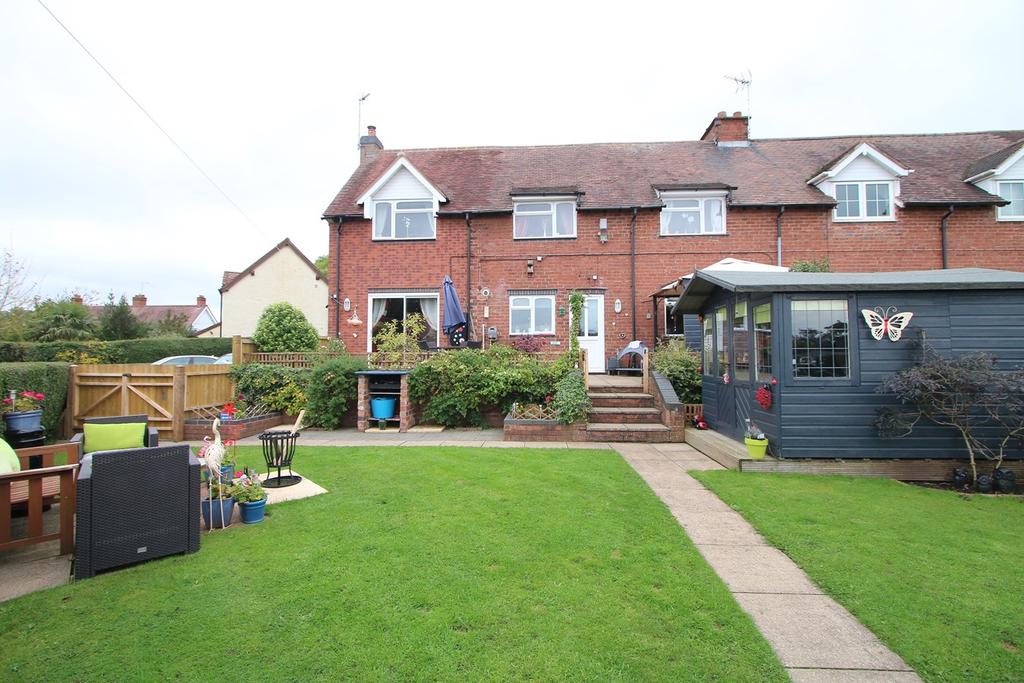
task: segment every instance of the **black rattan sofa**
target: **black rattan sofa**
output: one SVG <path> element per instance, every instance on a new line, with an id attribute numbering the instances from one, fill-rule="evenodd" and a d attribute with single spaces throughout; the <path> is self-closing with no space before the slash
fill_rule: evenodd
<path id="1" fill-rule="evenodd" d="M 83 461 L 77 483 L 77 508 L 75 550 L 75 579 L 89 578 L 102 571 L 164 556 L 198 551 L 200 535 L 200 464 L 187 445 L 157 447 L 95 452 Z"/>

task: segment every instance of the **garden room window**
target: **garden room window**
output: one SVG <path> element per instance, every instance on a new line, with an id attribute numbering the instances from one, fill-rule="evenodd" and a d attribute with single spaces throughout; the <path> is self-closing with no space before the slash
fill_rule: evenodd
<path id="1" fill-rule="evenodd" d="M 697 196 L 693 195 L 681 196 L 667 196 L 663 194 L 663 207 L 661 213 L 661 225 L 660 232 L 661 236 L 681 235 L 725 234 L 725 196 Z"/>
<path id="2" fill-rule="evenodd" d="M 755 377 L 757 382 L 767 382 L 771 380 L 772 374 L 772 356 L 771 341 L 772 337 L 771 304 L 767 303 L 753 307 L 753 317 L 755 348 L 754 362 L 755 366 Z"/>
<path id="3" fill-rule="evenodd" d="M 560 200 L 558 201 L 528 201 L 514 202 L 514 239 L 537 239 L 570 238 L 576 237 L 576 200 Z"/>
<path id="4" fill-rule="evenodd" d="M 439 295 L 435 293 L 383 293 L 381 294 L 371 294 L 369 298 L 370 322 L 370 333 L 368 341 L 368 351 L 375 351 L 374 338 L 386 322 L 394 320 L 404 322 L 410 315 L 417 314 L 423 317 L 426 327 L 419 341 L 434 346 L 439 346 Z"/>
<path id="5" fill-rule="evenodd" d="M 744 301 L 737 301 L 734 307 L 733 324 L 733 344 L 735 359 L 735 379 L 747 382 L 750 378 L 750 358 L 749 343 L 748 304 Z"/>
<path id="6" fill-rule="evenodd" d="M 727 308 L 723 307 L 716 310 L 715 318 L 716 326 L 717 355 L 718 371 L 719 376 L 725 377 L 729 372 L 730 351 Z"/>
<path id="7" fill-rule="evenodd" d="M 837 203 L 833 215 L 836 220 L 857 220 L 866 221 L 893 220 L 894 213 L 893 206 L 893 187 L 891 182 L 860 182 L 856 183 L 839 183 L 835 185 L 835 196 Z"/>
<path id="8" fill-rule="evenodd" d="M 682 315 L 674 316 L 670 313 L 677 302 L 677 298 L 668 298 L 664 300 L 664 325 L 665 335 L 669 337 L 682 337 L 684 334 L 684 324 Z"/>
<path id="9" fill-rule="evenodd" d="M 793 377 L 798 378 L 848 378 L 850 374 L 849 329 L 848 301 L 844 299 L 831 300 L 795 300 L 791 302 L 792 326 L 792 355 Z"/>
<path id="10" fill-rule="evenodd" d="M 555 299 L 554 295 L 542 295 L 520 296 L 510 296 L 510 335 L 554 334 L 554 321 Z"/>
<path id="11" fill-rule="evenodd" d="M 714 349 L 713 318 L 711 315 L 706 315 L 702 321 L 703 329 L 702 358 L 702 373 L 705 375 L 713 375 Z"/>
<path id="12" fill-rule="evenodd" d="M 387 200 L 376 202 L 373 223 L 373 239 L 379 240 L 436 239 L 436 221 L 432 200 Z"/>
<path id="13" fill-rule="evenodd" d="M 998 182 L 999 195 L 1010 203 L 1004 206 L 998 207 L 998 219 L 1009 221 L 1024 221 L 1024 180 L 1020 181 L 1006 182 Z"/>

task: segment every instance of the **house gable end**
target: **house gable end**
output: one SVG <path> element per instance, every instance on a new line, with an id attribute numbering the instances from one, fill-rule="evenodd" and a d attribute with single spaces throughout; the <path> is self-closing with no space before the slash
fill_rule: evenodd
<path id="1" fill-rule="evenodd" d="M 373 218 L 375 201 L 399 199 L 420 199 L 432 201 L 435 214 L 438 212 L 440 203 L 448 201 L 447 197 L 439 190 L 404 156 L 400 156 L 370 187 L 356 202 L 363 206 L 364 218 Z M 414 192 L 414 196 L 407 195 Z"/>

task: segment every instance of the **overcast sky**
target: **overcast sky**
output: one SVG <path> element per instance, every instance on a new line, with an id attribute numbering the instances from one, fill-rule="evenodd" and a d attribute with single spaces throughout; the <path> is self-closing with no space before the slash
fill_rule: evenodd
<path id="1" fill-rule="evenodd" d="M 747 97 L 723 76 L 751 71 L 751 133 L 755 138 L 1024 128 L 1024 88 L 1019 87 L 1024 56 L 1024 2 L 698 3 L 498 3 L 275 2 L 43 0 L 250 217 L 255 228 L 208 183 L 34 0 L 3 0 L 0 4 L 0 241 L 30 266 L 44 296 L 73 291 L 146 293 L 151 303 L 186 303 L 202 292 L 216 308 L 221 271 L 242 269 L 287 235 L 312 258 L 327 252 L 326 227 L 319 217 L 357 163 L 357 96 L 370 91 L 362 122 L 375 124 L 385 148 L 697 139 L 718 110 L 747 110 Z"/>

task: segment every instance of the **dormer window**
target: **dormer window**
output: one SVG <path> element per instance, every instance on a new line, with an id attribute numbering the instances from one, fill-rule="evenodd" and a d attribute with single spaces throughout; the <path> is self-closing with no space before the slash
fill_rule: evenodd
<path id="1" fill-rule="evenodd" d="M 1010 203 L 1002 206 L 998 207 L 998 220 L 1003 221 L 1024 221 L 1024 180 L 1019 181 L 1001 182 L 998 183 L 998 194 Z"/>
<path id="2" fill-rule="evenodd" d="M 571 198 L 546 198 L 542 201 L 524 198 L 514 202 L 513 218 L 514 222 L 514 239 L 537 239 L 576 238 L 576 201 Z"/>
<path id="3" fill-rule="evenodd" d="M 833 215 L 836 220 L 864 221 L 887 220 L 892 220 L 894 216 L 892 182 L 844 182 L 835 184 L 835 196 L 837 203 Z"/>
<path id="4" fill-rule="evenodd" d="M 432 200 L 377 200 L 375 204 L 375 214 L 373 220 L 373 237 L 380 240 L 393 239 L 397 240 L 410 239 L 434 239 L 436 235 L 436 226 Z"/>
<path id="5" fill-rule="evenodd" d="M 662 192 L 663 208 L 661 214 L 661 227 L 660 232 L 661 236 L 688 235 L 726 234 L 725 207 L 725 193 L 679 193 Z"/>

